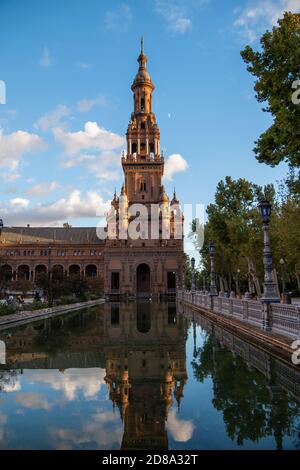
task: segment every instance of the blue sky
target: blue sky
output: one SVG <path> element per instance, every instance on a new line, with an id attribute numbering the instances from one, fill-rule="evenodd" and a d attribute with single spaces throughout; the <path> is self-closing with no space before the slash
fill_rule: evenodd
<path id="1" fill-rule="evenodd" d="M 146 0 L 142 1 L 70 0 L 0 0 L 0 79 L 5 81 L 7 89 L 6 104 L 0 104 L 0 140 L 1 216 L 6 224 L 59 225 L 66 221 L 79 225 L 96 224 L 95 213 L 102 214 L 116 187 L 120 189 L 122 182 L 120 157 L 124 144 L 124 137 L 132 109 L 132 93 L 130 87 L 136 72 L 141 34 L 145 39 L 145 51 L 148 57 L 148 69 L 156 87 L 153 99 L 154 110 L 161 132 L 161 144 L 167 163 L 167 176 L 165 184 L 170 194 L 175 186 L 182 203 L 208 203 L 213 200 L 216 184 L 227 175 L 247 178 L 261 185 L 284 178 L 286 171 L 285 164 L 273 169 L 256 162 L 252 150 L 254 141 L 270 123 L 270 117 L 265 114 L 254 98 L 253 81 L 240 56 L 240 50 L 249 43 L 258 48 L 259 35 L 273 25 L 285 10 L 300 11 L 300 0 L 239 1 L 235 0 Z"/>

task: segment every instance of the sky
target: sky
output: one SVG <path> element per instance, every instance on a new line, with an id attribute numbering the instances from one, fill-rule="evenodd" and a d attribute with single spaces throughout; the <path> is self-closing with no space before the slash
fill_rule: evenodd
<path id="1" fill-rule="evenodd" d="M 248 44 L 259 49 L 259 36 L 273 26 L 286 10 L 300 12 L 300 0 L 146 0 L 111 1 L 105 0 L 0 0 L 0 80 L 6 84 L 6 103 L 0 105 L 0 215 L 6 225 L 60 226 L 67 221 L 75 226 L 95 225 L 107 209 L 115 188 L 120 191 L 123 176 L 120 160 L 125 144 L 125 134 L 133 106 L 131 85 L 137 70 L 141 34 L 144 38 L 149 73 L 154 84 L 153 107 L 161 134 L 161 145 L 165 158 L 165 186 L 171 197 L 174 186 L 182 204 L 207 204 L 213 202 L 216 184 L 230 174 L 233 178 L 243 177 L 262 185 L 283 179 L 287 171 L 285 163 L 273 169 L 256 161 L 253 151 L 254 142 L 272 121 L 255 99 L 253 89 L 254 79 L 247 71 L 239 52 Z"/>

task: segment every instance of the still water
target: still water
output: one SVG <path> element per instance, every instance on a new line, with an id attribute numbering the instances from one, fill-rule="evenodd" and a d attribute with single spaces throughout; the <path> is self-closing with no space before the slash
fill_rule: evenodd
<path id="1" fill-rule="evenodd" d="M 99 307 L 0 331 L 0 340 L 6 343 L 6 365 L 0 366 L 0 448 L 5 449 L 209 449 L 300 449 L 300 370 L 201 317 L 195 319 L 191 311 L 179 312 L 173 303 L 111 304 Z"/>

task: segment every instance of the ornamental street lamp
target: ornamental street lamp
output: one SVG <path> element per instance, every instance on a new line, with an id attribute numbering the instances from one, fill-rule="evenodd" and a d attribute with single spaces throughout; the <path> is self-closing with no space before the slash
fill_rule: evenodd
<path id="1" fill-rule="evenodd" d="M 195 259 L 193 256 L 191 259 L 192 275 L 192 287 L 191 285 L 192 291 L 195 291 Z"/>
<path id="2" fill-rule="evenodd" d="M 196 323 L 194 318 L 194 314 L 193 317 L 193 344 L 194 342 L 193 357 L 195 358 L 197 357 L 197 353 L 196 338 Z"/>
<path id="3" fill-rule="evenodd" d="M 259 207 L 263 224 L 264 238 L 263 260 L 264 268 L 264 273 L 263 294 L 261 299 L 264 305 L 264 328 L 269 330 L 270 326 L 270 303 L 280 302 L 276 289 L 276 285 L 273 274 L 273 267 L 271 250 L 270 246 L 269 227 L 271 212 L 271 204 L 267 201 L 262 201 L 259 205 Z"/>
<path id="4" fill-rule="evenodd" d="M 238 267 L 237 271 L 236 280 L 236 287 L 237 295 L 240 296 L 240 286 L 239 282 L 240 274 L 241 271 Z"/>
<path id="5" fill-rule="evenodd" d="M 210 258 L 210 295 L 215 296 L 213 295 L 218 295 L 216 285 L 215 265 L 215 246 L 213 241 L 212 240 L 209 246 Z"/>
<path id="6" fill-rule="evenodd" d="M 52 248 L 50 243 L 48 246 L 48 300 L 49 306 L 52 306 L 52 287 L 51 270 L 51 252 Z"/>

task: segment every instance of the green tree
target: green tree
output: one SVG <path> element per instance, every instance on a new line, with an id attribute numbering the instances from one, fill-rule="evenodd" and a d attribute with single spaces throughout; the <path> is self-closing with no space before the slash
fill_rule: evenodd
<path id="1" fill-rule="evenodd" d="M 258 276 L 262 277 L 262 239 L 262 225 L 257 207 L 260 199 L 267 197 L 273 201 L 275 196 L 274 189 L 271 185 L 264 189 L 242 178 L 235 180 L 228 176 L 218 183 L 215 195 L 215 202 L 207 207 L 208 220 L 205 226 L 205 241 L 201 253 L 203 261 L 204 270 L 209 272 L 209 244 L 212 239 L 216 247 L 216 272 L 220 278 L 226 291 L 236 287 L 237 269 L 241 270 L 241 279 L 246 279 L 248 272 L 252 269 L 254 277 Z"/>
<path id="2" fill-rule="evenodd" d="M 292 101 L 292 96 L 295 91 L 292 87 L 294 82 L 300 79 L 300 14 L 294 14 L 286 12 L 284 16 L 272 30 L 265 33 L 261 38 L 261 51 L 255 51 L 248 45 L 240 54 L 247 65 L 247 69 L 256 79 L 254 88 L 258 102 L 264 103 L 263 111 L 271 113 L 274 122 L 259 138 L 255 143 L 254 151 L 258 161 L 274 166 L 283 161 L 288 162 L 291 167 L 300 167 L 300 105 L 295 105 Z"/>

